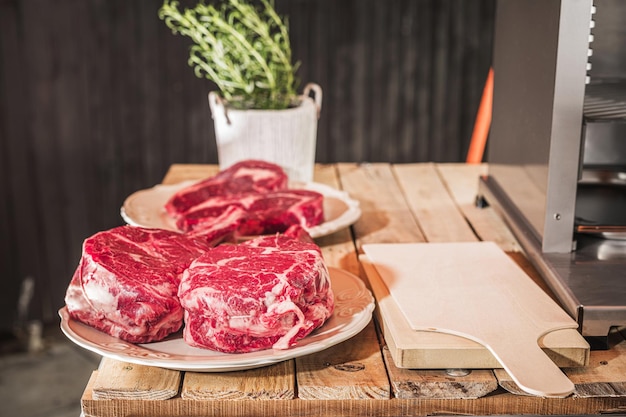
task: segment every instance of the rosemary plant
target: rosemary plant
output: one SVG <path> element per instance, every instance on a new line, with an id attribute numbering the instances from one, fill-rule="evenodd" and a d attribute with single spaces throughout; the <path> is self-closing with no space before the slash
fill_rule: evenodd
<path id="1" fill-rule="evenodd" d="M 260 4 L 255 6 L 246 0 L 227 0 L 218 7 L 201 1 L 192 8 L 180 10 L 178 1 L 165 0 L 159 11 L 159 16 L 174 33 L 189 37 L 194 42 L 190 49 L 188 62 L 199 78 L 207 78 L 215 83 L 229 106 L 241 109 L 283 109 L 296 104 L 296 76 L 297 64 L 292 64 L 291 51 L 287 22 L 276 13 L 272 0 L 260 0 Z"/>

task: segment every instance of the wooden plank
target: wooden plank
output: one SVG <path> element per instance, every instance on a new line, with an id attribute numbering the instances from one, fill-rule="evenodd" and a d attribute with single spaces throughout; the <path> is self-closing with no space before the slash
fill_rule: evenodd
<path id="1" fill-rule="evenodd" d="M 388 371 L 395 398 L 456 398 L 473 399 L 485 396 L 498 389 L 498 383 L 491 370 L 478 369 L 465 371 L 456 369 L 446 370 L 416 370 L 400 368 L 390 365 Z M 390 355 L 389 349 L 383 349 L 384 355 Z M 454 376 L 454 371 L 462 373 Z M 393 363 L 390 358 L 387 363 Z"/>
<path id="2" fill-rule="evenodd" d="M 324 258 L 327 265 L 340 268 L 356 275 L 360 274 L 355 247 L 350 228 L 345 228 L 332 234 L 315 239 L 316 243 L 321 247 Z M 333 165 L 327 165 L 317 164 L 315 168 L 314 177 L 314 181 L 323 184 L 339 189 L 341 189 L 341 185 L 336 167 Z"/>
<path id="3" fill-rule="evenodd" d="M 480 240 L 496 242 L 500 248 L 507 252 L 521 252 L 520 245 L 502 219 L 493 208 L 489 206 L 482 208 L 476 206 L 476 198 L 478 189 L 479 177 L 487 174 L 487 164 L 438 164 L 437 169 L 448 191 Z"/>
<path id="4" fill-rule="evenodd" d="M 393 170 L 402 189 L 405 197 L 423 232 L 427 241 L 432 242 L 450 242 L 477 241 L 478 239 L 450 196 L 439 176 L 434 164 L 410 164 L 394 165 Z"/>
<path id="5" fill-rule="evenodd" d="M 473 204 L 477 194 L 480 176 L 487 174 L 488 170 L 487 164 L 475 164 L 453 163 L 447 164 L 437 164 L 436 169 L 444 182 L 447 189 L 450 194 L 459 206 L 467 204 Z"/>
<path id="6" fill-rule="evenodd" d="M 188 180 L 198 180 L 209 177 L 216 174 L 219 170 L 218 165 L 196 164 L 174 164 L 171 165 L 162 181 L 162 184 L 174 184 Z"/>
<path id="7" fill-rule="evenodd" d="M 529 176 L 528 172 L 525 168 L 520 166 L 498 165 L 492 165 L 489 167 L 490 173 L 495 174 L 499 185 L 503 190 L 507 190 L 508 197 L 516 204 L 520 211 L 524 213 L 529 223 L 541 234 L 543 234 L 545 219 L 545 211 L 546 194 L 544 190 L 537 186 L 535 180 Z"/>
<path id="8" fill-rule="evenodd" d="M 424 241 L 424 237 L 417 224 L 394 178 L 393 173 L 389 164 L 338 164 L 341 185 L 352 197 L 360 201 L 363 216 L 353 226 L 358 248 L 362 243 L 378 242 L 419 242 Z"/>
<path id="9" fill-rule="evenodd" d="M 93 398 L 98 400 L 111 399 L 146 400 L 166 400 L 177 395 L 181 380 L 181 372 L 156 367 L 133 364 L 108 358 L 103 358 L 92 386 Z"/>
<path id="10" fill-rule="evenodd" d="M 298 387 L 298 396 L 305 399 L 356 398 L 389 398 L 390 389 L 373 324 L 372 322 L 364 331 L 347 341 L 323 351 L 296 360 Z M 330 235 L 318 238 L 316 242 L 321 248 L 327 265 L 341 268 L 358 276 L 360 271 L 354 243 L 350 229 L 346 228 Z M 337 188 L 341 186 L 335 165 L 318 165 L 315 170 L 314 181 Z"/>
<path id="11" fill-rule="evenodd" d="M 498 393 L 475 399 L 443 399 L 421 398 L 383 400 L 379 399 L 313 400 L 264 401 L 254 400 L 210 401 L 187 400 L 177 397 L 169 400 L 159 401 L 111 400 L 106 401 L 94 400 L 88 385 L 82 398 L 83 411 L 86 416 L 103 417 L 208 417 L 290 416 L 311 417 L 327 416 L 340 417 L 365 416 L 394 417 L 401 416 L 456 415 L 579 415 L 626 412 L 626 401 L 622 398 L 581 398 L 549 399 Z"/>
<path id="12" fill-rule="evenodd" d="M 17 142 L 25 141 L 26 151 L 25 170 L 17 169 L 11 172 L 12 182 L 22 180 L 15 196 L 20 207 L 12 207 L 10 220 L 18 223 L 17 242 L 21 273 L 16 279 L 22 279 L 30 274 L 35 280 L 35 287 L 42 289 L 34 293 L 33 306 L 40 307 L 36 312 L 42 320 L 52 322 L 55 318 L 50 307 L 63 298 L 65 288 L 73 272 L 82 241 L 69 241 L 72 229 L 70 207 L 72 188 L 66 188 L 66 180 L 72 175 L 68 173 L 68 166 L 76 170 L 74 176 L 85 177 L 83 161 L 87 158 L 77 158 L 72 162 L 66 163 L 75 151 L 79 156 L 84 140 L 77 140 L 71 149 L 63 146 L 77 131 L 72 121 L 76 100 L 67 98 L 74 92 L 65 91 L 62 85 L 72 71 L 67 64 L 68 53 L 76 44 L 62 46 L 63 33 L 69 33 L 68 13 L 62 13 L 59 8 L 50 8 L 46 14 L 42 13 L 41 6 L 35 2 L 21 2 L 17 16 L 20 23 L 20 50 L 30 53 L 19 52 L 24 58 L 24 67 L 19 70 L 26 75 L 24 79 L 26 100 L 24 123 L 28 125 L 26 137 L 17 138 Z M 82 207 L 75 207 L 78 223 L 84 225 Z M 55 19 L 60 25 L 57 30 L 45 23 Z M 67 108 L 67 115 L 59 112 L 60 106 Z M 80 85 L 80 80 L 76 72 L 73 79 Z M 30 250 L 32 259 L 24 259 Z M 21 102 L 9 103 L 9 108 Z M 74 49 L 74 60 L 79 52 Z M 31 107 L 36 101 L 38 109 Z M 78 29 L 82 22 L 75 22 Z M 3 169 L 14 168 L 10 164 Z"/>
<path id="13" fill-rule="evenodd" d="M 424 416 L 441 414 L 480 415 L 557 415 L 614 413 L 626 411 L 626 399 L 612 397 L 549 399 L 498 393 L 476 399 L 410 398 L 406 399 L 394 398 L 388 400 L 374 399 L 352 400 L 310 400 L 268 401 L 234 400 L 225 401 L 205 400 L 190 400 L 177 397 L 166 400 L 139 401 L 126 399 L 96 400 L 93 395 L 93 387 L 100 371 L 94 371 L 87 384 L 81 399 L 83 415 L 102 417 L 159 417 L 163 416 L 180 417 L 241 417 L 253 415 L 297 416 L 314 416 L 329 415 L 338 417 L 360 415 L 388 417 L 402 415 Z"/>
<path id="14" fill-rule="evenodd" d="M 377 301 L 376 315 L 385 339 L 394 366 L 401 368 L 428 369 L 462 368 L 471 369 L 488 369 L 499 368 L 503 365 L 483 346 L 471 340 L 452 335 L 430 332 L 416 331 L 412 329 L 368 258 L 362 255 L 360 260 Z M 539 344 L 545 353 L 560 367 L 585 366 L 588 362 L 589 346 L 576 330 L 564 329 L 549 333 L 539 340 Z"/>
<path id="15" fill-rule="evenodd" d="M 4 295 L 0 307 L 0 331 L 13 332 L 17 326 L 24 326 L 26 317 L 16 317 L 21 281 L 28 276 L 38 281 L 49 269 L 45 263 L 47 253 L 41 241 L 40 219 L 37 213 L 40 207 L 38 194 L 35 190 L 37 183 L 37 173 L 33 166 L 32 156 L 31 121 L 28 108 L 28 93 L 31 78 L 24 70 L 25 61 L 30 55 L 26 54 L 21 25 L 25 23 L 24 12 L 17 3 L 2 2 L 0 6 L 0 24 L 2 31 L 0 38 L 0 105 L 0 163 L 3 167 L 0 171 L 0 193 L 5 197 L 0 209 L 0 275 L 8 278 L 0 280 L 0 293 Z M 30 308 L 29 318 L 42 315 L 40 308 Z M 36 290 L 33 306 L 42 304 Z"/>
<path id="16" fill-rule="evenodd" d="M 294 361 L 288 360 L 273 365 L 255 369 L 221 373 L 208 373 L 186 372 L 184 378 L 181 394 L 182 399 L 201 400 L 287 400 L 295 398 Z"/>
<path id="17" fill-rule="evenodd" d="M 314 354 L 297 358 L 296 363 L 298 387 L 298 397 L 305 400 L 320 399 L 390 399 L 390 387 L 381 354 L 373 321 L 364 330 L 354 337 L 338 345 Z"/>

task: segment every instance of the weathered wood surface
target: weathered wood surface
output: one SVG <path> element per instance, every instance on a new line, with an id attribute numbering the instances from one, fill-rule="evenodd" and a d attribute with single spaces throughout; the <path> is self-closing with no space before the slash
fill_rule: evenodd
<path id="1" fill-rule="evenodd" d="M 295 359 L 296 364 L 299 399 L 364 399 L 371 398 L 382 399 L 389 398 L 389 384 L 383 365 L 381 353 L 377 343 L 374 326 L 372 322 L 365 330 L 354 338 L 323 351 Z M 353 240 L 349 227 L 319 239 L 316 242 L 321 246 L 325 261 L 328 265 L 341 268 L 356 275 L 360 273 Z M 314 181 L 337 188 L 341 188 L 335 165 L 319 165 L 315 170 Z"/>
<path id="2" fill-rule="evenodd" d="M 405 198 L 389 164 L 345 164 L 338 164 L 342 189 L 346 191 L 354 198 L 361 202 L 362 217 L 352 226 L 358 248 L 364 243 L 373 242 L 412 242 L 425 240 L 416 220 L 406 202 Z"/>
<path id="3" fill-rule="evenodd" d="M 487 174 L 487 164 L 478 165 L 456 164 L 437 164 L 437 170 L 456 205 L 465 217 L 480 240 L 496 242 L 504 252 L 520 252 L 521 248 L 512 233 L 492 207 L 479 208 L 476 204 L 476 196 L 478 188 L 479 177 Z"/>
<path id="4" fill-rule="evenodd" d="M 494 165 L 491 174 L 497 173 L 498 182 L 499 186 L 508 191 L 510 199 L 518 205 L 520 211 L 527 214 L 528 222 L 538 231 L 544 230 L 545 218 L 544 207 L 546 199 L 546 190 L 541 188 L 529 173 L 531 171 L 520 166 Z"/>
<path id="5" fill-rule="evenodd" d="M 242 371 L 253 377 L 246 383 L 236 373 L 206 374 L 182 373 L 183 382 L 177 395 L 167 400 L 139 400 L 122 397 L 106 400 L 97 399 L 93 392 L 100 373 L 110 371 L 103 368 L 94 372 L 82 398 L 83 410 L 87 416 L 248 416 L 254 415 L 297 416 L 384 416 L 450 414 L 595 414 L 602 412 L 626 411 L 626 396 L 617 389 L 606 395 L 606 389 L 620 380 L 625 355 L 618 349 L 592 353 L 589 368 L 571 368 L 566 370 L 577 387 L 577 395 L 562 399 L 547 399 L 510 393 L 501 387 L 507 385 L 503 378 L 498 379 L 492 370 L 472 371 L 468 376 L 451 376 L 444 370 L 424 370 L 402 369 L 395 366 L 383 338 L 375 333 L 376 328 L 372 322 L 366 330 L 346 342 L 322 352 L 275 365 L 274 369 Z M 398 167 L 387 164 L 361 164 L 344 163 L 335 165 L 318 165 L 315 180 L 344 189 L 362 202 L 363 215 L 354 226 L 317 240 L 328 263 L 366 278 L 357 257 L 361 243 L 428 242 L 428 235 L 419 227 L 424 220 L 418 213 L 429 210 L 413 197 L 406 197 L 398 179 L 399 172 L 427 171 L 431 177 L 427 180 L 441 188 L 433 174 L 437 172 L 452 202 L 462 214 L 470 211 L 471 195 L 460 186 L 478 171 L 476 167 L 440 165 Z M 206 176 L 216 171 L 214 166 L 174 165 L 162 181 L 169 183 Z M 505 230 L 496 233 L 503 248 L 516 248 Z M 488 233 L 489 217 L 476 212 L 484 231 Z M 279 375 L 274 383 L 263 383 L 263 375 Z M 519 263 L 524 260 L 522 253 L 513 251 L 510 255 Z M 527 263 L 524 268 L 541 280 Z M 445 220 L 428 215 L 433 222 Z M 495 222 L 494 227 L 502 229 L 502 222 Z M 139 371 L 134 377 L 141 379 L 142 375 Z M 477 232 L 477 241 L 483 237 Z"/>
<path id="6" fill-rule="evenodd" d="M 424 370 L 418 371 L 390 366 L 388 370 L 395 398 L 402 399 L 430 398 L 445 399 L 474 399 L 484 397 L 498 389 L 498 382 L 490 370 L 474 370 L 452 369 L 444 371 L 440 370 Z M 385 348 L 384 355 L 390 355 L 389 351 Z M 390 364 L 393 358 L 387 358 Z M 455 371 L 460 373 L 455 375 Z M 468 375 L 463 375 L 466 371 Z"/>
<path id="7" fill-rule="evenodd" d="M 93 400 L 91 386 L 94 376 L 88 384 L 82 399 L 83 409 L 86 416 L 117 416 L 152 417 L 158 416 L 181 417 L 238 417 L 266 415 L 271 416 L 292 416 L 317 417 L 325 415 L 338 417 L 361 416 L 378 416 L 382 417 L 444 415 L 476 415 L 505 414 L 509 415 L 598 414 L 598 410 L 615 413 L 626 412 L 625 400 L 614 398 L 583 398 L 549 399 L 503 393 L 498 390 L 492 395 L 475 399 L 443 398 L 380 399 L 284 400 L 232 400 L 216 401 L 186 400 L 179 398 L 155 401 L 119 400 Z"/>
<path id="8" fill-rule="evenodd" d="M 178 394 L 182 374 L 177 371 L 123 362 L 103 357 L 93 385 L 93 397 L 100 400 L 122 398 L 136 400 L 163 400 L 171 398 Z"/>
<path id="9" fill-rule="evenodd" d="M 391 395 L 389 381 L 382 360 L 374 323 L 373 322 L 355 337 L 338 345 L 315 354 L 304 356 L 296 359 L 298 397 L 303 400 L 370 399 L 389 399 Z"/>
<path id="10" fill-rule="evenodd" d="M 478 241 L 477 237 L 452 198 L 437 170 L 434 163 L 426 164 L 406 164 L 394 166 L 394 173 L 401 187 L 408 204 L 428 242 L 455 242 Z"/>
<path id="11" fill-rule="evenodd" d="M 268 400 L 291 399 L 295 398 L 294 361 L 288 360 L 273 365 L 256 369 L 222 373 L 208 373 L 184 372 L 184 382 L 180 393 L 183 399 L 200 400 L 243 400 L 247 399 L 260 400 Z"/>

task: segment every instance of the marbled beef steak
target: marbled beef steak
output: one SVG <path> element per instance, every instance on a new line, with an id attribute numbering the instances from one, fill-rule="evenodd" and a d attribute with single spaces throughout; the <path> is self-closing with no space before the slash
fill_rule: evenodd
<path id="1" fill-rule="evenodd" d="M 84 241 L 82 257 L 66 293 L 65 301 L 71 317 L 111 335 L 133 343 L 143 343 L 160 340 L 179 329 L 183 322 L 183 313 L 177 294 L 182 273 L 195 259 L 211 248 L 206 239 L 196 239 L 176 232 L 127 226 L 123 226 L 95 234 Z"/>
<path id="2" fill-rule="evenodd" d="M 331 316 L 334 306 L 334 298 L 330 286 L 329 275 L 318 246 L 313 243 L 306 242 L 283 235 L 259 237 L 237 245 L 220 245 L 195 260 L 183 275 L 178 295 L 185 312 L 184 340 L 190 345 L 224 352 L 235 353 L 247 352 L 271 348 L 286 349 L 320 326 Z"/>
<path id="3" fill-rule="evenodd" d="M 224 212 L 230 208 L 237 207 L 241 209 L 239 223 L 236 228 L 238 235 L 245 236 L 280 233 L 285 232 L 290 226 L 297 225 L 304 228 L 314 226 L 323 222 L 323 195 L 317 192 L 303 189 L 288 189 L 263 193 L 253 193 L 236 196 L 212 197 L 193 207 L 179 217 L 177 221 L 177 226 L 180 230 L 188 232 L 196 229 L 199 234 L 204 229 L 212 227 L 220 222 Z"/>
<path id="4" fill-rule="evenodd" d="M 219 196 L 224 197 L 252 193 L 262 193 L 270 191 L 281 190 L 287 188 L 288 182 L 288 177 L 282 168 L 275 164 L 263 161 L 253 160 L 246 160 L 235 164 L 214 176 L 198 182 L 177 192 L 167 201 L 165 208 L 168 214 L 176 219 L 193 207 L 212 197 Z"/>
<path id="5" fill-rule="evenodd" d="M 214 176 L 182 189 L 172 196 L 165 205 L 165 209 L 170 216 L 175 219 L 178 230 L 185 232 L 201 233 L 205 230 L 230 228 L 234 230 L 231 236 L 219 235 L 225 241 L 232 241 L 242 236 L 282 233 L 293 224 L 306 228 L 318 225 L 324 221 L 323 204 L 324 199 L 323 195 L 315 191 L 303 189 L 287 189 L 287 177 L 280 166 L 265 161 L 247 160 L 236 164 Z M 235 218 L 233 208 L 238 208 L 239 217 Z M 219 243 L 219 239 L 212 239 L 215 244 Z M 230 210 L 229 216 L 224 214 Z"/>

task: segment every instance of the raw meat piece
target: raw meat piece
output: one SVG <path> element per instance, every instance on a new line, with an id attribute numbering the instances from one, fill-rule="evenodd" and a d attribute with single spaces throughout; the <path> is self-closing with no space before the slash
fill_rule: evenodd
<path id="1" fill-rule="evenodd" d="M 246 202 L 246 214 L 238 230 L 238 234 L 246 236 L 266 234 L 283 233 L 290 225 L 299 225 L 305 228 L 314 226 L 322 223 L 324 219 L 323 208 L 323 195 L 315 191 L 299 189 L 291 189 L 266 193 L 255 199 Z"/>
<path id="2" fill-rule="evenodd" d="M 202 227 L 198 227 L 185 235 L 194 238 L 199 238 L 203 239 L 212 247 L 225 242 L 233 243 L 237 241 L 238 236 L 237 232 L 241 225 L 246 213 L 240 206 L 232 205 L 223 208 L 220 213 L 211 219 L 213 221 L 204 223 Z"/>
<path id="3" fill-rule="evenodd" d="M 196 230 L 200 233 L 203 228 L 213 227 L 221 222 L 220 218 L 228 207 L 238 207 L 242 209 L 242 215 L 237 230 L 238 235 L 243 236 L 282 233 L 291 225 L 299 225 L 305 228 L 317 225 L 323 222 L 323 195 L 314 191 L 304 190 L 284 190 L 270 192 L 227 197 L 212 197 L 190 209 L 177 220 L 177 227 L 183 231 Z"/>
<path id="4" fill-rule="evenodd" d="M 314 239 L 311 236 L 306 230 L 299 225 L 291 225 L 283 234 L 284 236 L 292 238 L 303 242 L 310 243 L 315 243 Z"/>
<path id="5" fill-rule="evenodd" d="M 259 237 L 237 245 L 220 245 L 195 260 L 183 275 L 178 295 L 185 312 L 184 340 L 190 345 L 230 353 L 240 353 L 272 348 L 285 350 L 323 324 L 331 315 L 334 308 L 334 300 L 327 269 L 318 246 L 282 235 Z"/>
<path id="6" fill-rule="evenodd" d="M 156 229 L 147 229 L 129 226 L 123 226 L 97 233 L 84 241 L 82 257 L 66 293 L 65 301 L 71 317 L 111 335 L 133 343 L 143 343 L 160 340 L 181 328 L 183 320 L 183 311 L 177 296 L 181 275 L 192 261 L 210 249 L 210 245 L 203 239 L 194 239 L 179 233 Z"/>
<path id="7" fill-rule="evenodd" d="M 167 213 L 174 218 L 177 218 L 194 206 L 213 196 L 230 196 L 251 193 L 257 193 L 285 189 L 288 183 L 288 177 L 282 168 L 275 164 L 263 161 L 253 160 L 247 160 L 235 164 L 214 176 L 201 181 L 179 191 L 168 200 L 165 206 Z"/>

